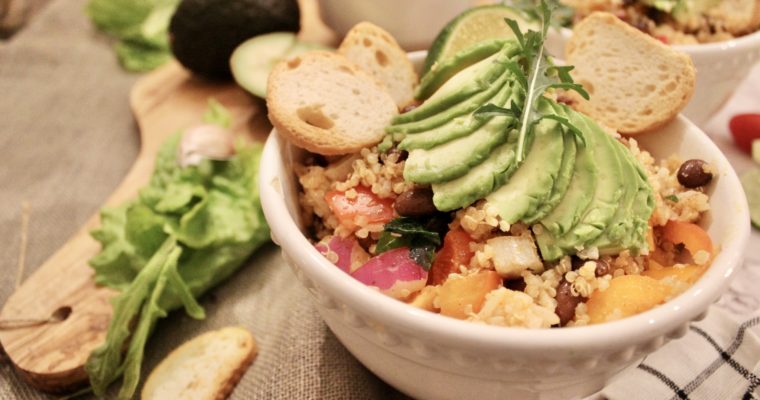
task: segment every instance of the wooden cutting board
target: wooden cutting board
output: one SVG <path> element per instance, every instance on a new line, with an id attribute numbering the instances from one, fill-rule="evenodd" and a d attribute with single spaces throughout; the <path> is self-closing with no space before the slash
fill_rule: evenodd
<path id="1" fill-rule="evenodd" d="M 96 286 L 93 280 L 93 271 L 86 262 L 100 251 L 100 245 L 88 233 L 99 224 L 99 215 L 93 215 L 77 233 L 29 277 L 10 297 L 0 311 L 0 320 L 45 319 L 61 307 L 71 307 L 71 313 L 65 321 L 31 327 L 0 331 L 0 351 L 3 348 L 21 376 L 35 387 L 49 392 L 64 393 L 82 385 L 88 380 L 83 367 L 91 351 L 103 343 L 112 313 L 110 301 L 116 293 L 111 289 Z M 214 97 L 231 111 L 233 118 L 233 132 L 253 140 L 263 141 L 271 129 L 263 101 L 253 98 L 233 83 L 217 84 L 191 77 L 178 63 L 172 62 L 145 76 L 136 83 L 130 94 L 131 107 L 139 126 L 141 142 L 141 149 L 133 167 L 105 205 L 117 205 L 136 196 L 139 189 L 149 181 L 158 147 L 171 134 L 200 123 L 209 97 Z M 313 0 L 299 0 L 301 11 L 301 39 L 328 45 L 335 43 L 335 34 L 326 27 L 319 17 L 317 1 Z"/>
<path id="2" fill-rule="evenodd" d="M 83 366 L 91 351 L 103 343 L 112 312 L 110 299 L 117 293 L 110 289 L 96 286 L 93 280 L 93 271 L 86 262 L 100 251 L 100 244 L 90 237 L 89 231 L 99 225 L 99 215 L 93 215 L 79 231 L 28 278 L 9 298 L 0 312 L 0 320 L 46 318 L 61 307 L 71 307 L 72 312 L 65 321 L 32 327 L 0 330 L 0 343 L 22 377 L 34 386 L 49 392 L 66 392 L 84 383 L 87 379 Z M 123 181 L 107 200 L 106 205 L 117 205 L 136 196 L 138 192 L 149 180 L 157 151 L 166 138 L 177 131 L 200 123 L 210 97 L 215 98 L 231 111 L 233 118 L 232 132 L 252 140 L 263 141 L 271 128 L 267 119 L 263 101 L 255 99 L 233 83 L 222 84 L 206 82 L 190 76 L 179 64 L 172 62 L 141 78 L 132 89 L 130 96 L 131 107 L 139 126 L 141 147 L 137 160 Z"/>

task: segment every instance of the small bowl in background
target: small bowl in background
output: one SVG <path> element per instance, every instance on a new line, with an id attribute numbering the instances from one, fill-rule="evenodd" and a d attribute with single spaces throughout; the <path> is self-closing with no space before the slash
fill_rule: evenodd
<path id="1" fill-rule="evenodd" d="M 760 59 L 760 31 L 726 41 L 692 45 L 672 45 L 674 49 L 688 54 L 692 59 L 697 71 L 697 77 L 695 91 L 683 114 L 698 126 L 704 126 L 722 107 L 748 75 L 751 69 Z M 551 54 L 560 59 L 564 59 L 564 51 L 565 45 L 572 35 L 572 29 L 563 28 L 559 30 L 551 29 L 547 41 L 547 49 Z"/>
<path id="2" fill-rule="evenodd" d="M 367 21 L 382 27 L 390 33 L 406 51 L 427 49 L 440 31 L 446 24 L 462 12 L 472 6 L 475 2 L 468 0 L 385 0 L 381 1 L 363 0 L 319 0 L 321 17 L 326 24 L 342 37 L 356 24 L 363 21 Z"/>

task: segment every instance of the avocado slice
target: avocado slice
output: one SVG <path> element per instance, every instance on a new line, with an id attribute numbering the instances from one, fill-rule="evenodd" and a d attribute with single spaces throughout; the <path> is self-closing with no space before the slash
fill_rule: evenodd
<path id="1" fill-rule="evenodd" d="M 470 134 L 481 127 L 491 119 L 488 117 L 478 117 L 471 113 L 450 119 L 450 121 L 432 129 L 420 132 L 408 133 L 399 144 L 398 147 L 405 150 L 422 149 L 428 149 L 447 142 Z M 522 96 L 522 91 L 514 89 L 515 82 L 504 84 L 497 94 L 485 102 L 503 106 L 510 101 L 518 101 Z M 448 110 L 435 117 L 444 119 L 451 114 L 455 110 Z M 477 107 L 473 104 L 467 108 L 477 108 L 483 104 L 478 104 Z"/>
<path id="2" fill-rule="evenodd" d="M 446 82 L 455 75 L 464 69 L 492 55 L 501 50 L 507 45 L 513 47 L 512 56 L 518 50 L 515 42 L 502 39 L 494 39 L 485 41 L 464 49 L 437 65 L 435 69 L 428 71 L 422 78 L 415 94 L 415 98 L 419 100 L 425 100 L 435 92 Z"/>
<path id="3" fill-rule="evenodd" d="M 514 122 L 514 118 L 507 116 L 495 116 L 480 128 L 467 136 L 444 143 L 429 150 L 419 149 L 410 151 L 404 167 L 404 180 L 424 184 L 444 182 L 463 176 L 473 167 L 485 160 L 494 148 L 505 141 L 508 133 L 508 127 Z"/>
<path id="4" fill-rule="evenodd" d="M 453 119 L 457 117 L 464 116 L 471 113 L 484 104 L 495 101 L 498 96 L 508 95 L 508 93 L 501 93 L 502 90 L 506 90 L 512 88 L 506 84 L 508 80 L 507 74 L 503 74 L 503 76 L 493 82 L 489 88 L 468 98 L 461 102 L 428 117 L 418 120 L 390 125 L 385 129 L 387 133 L 402 134 L 415 133 L 419 133 L 434 129 L 448 123 Z"/>
<path id="5" fill-rule="evenodd" d="M 492 87 L 494 82 L 503 77 L 507 62 L 511 57 L 514 50 L 514 46 L 504 46 L 500 51 L 464 69 L 443 84 L 425 103 L 411 111 L 397 116 L 393 119 L 393 124 L 398 124 L 416 121 L 435 115 L 476 94 Z"/>
<path id="6" fill-rule="evenodd" d="M 436 208 L 441 211 L 450 211 L 467 206 L 491 193 L 496 188 L 502 185 L 514 172 L 516 168 L 515 158 L 516 136 L 517 131 L 513 129 L 510 133 L 507 143 L 501 145 L 494 149 L 486 160 L 472 169 L 464 176 L 445 182 L 432 184 L 433 195 L 433 202 Z"/>
<path id="7" fill-rule="evenodd" d="M 563 139 L 563 145 L 564 149 L 558 177 L 555 182 L 551 193 L 541 206 L 538 207 L 535 212 L 525 216 L 523 220 L 526 224 L 533 225 L 550 213 L 554 209 L 564 196 L 569 186 L 574 171 L 577 152 L 577 142 L 574 134 L 568 130 L 564 130 Z"/>
<path id="8" fill-rule="evenodd" d="M 631 249 L 637 252 L 647 249 L 646 235 L 648 228 L 648 221 L 654 209 L 654 199 L 653 190 L 649 184 L 643 168 L 624 145 L 615 141 L 616 146 L 624 165 L 626 172 L 624 183 L 626 187 L 626 191 L 623 204 L 616 214 L 608 229 L 595 241 L 588 246 L 597 246 L 601 254 L 616 254 L 625 249 Z M 627 209 L 622 212 L 623 207 Z"/>
<path id="9" fill-rule="evenodd" d="M 619 159 L 624 160 L 621 164 L 621 181 L 623 192 L 620 203 L 613 217 L 602 234 L 593 241 L 588 244 L 589 247 L 597 247 L 601 252 L 603 249 L 616 253 L 622 250 L 624 240 L 628 243 L 627 236 L 633 232 L 633 220 L 631 210 L 636 199 L 639 187 L 638 182 L 638 175 L 634 166 L 623 152 L 628 150 L 613 138 L 613 148 Z"/>
<path id="10" fill-rule="evenodd" d="M 610 136 L 592 120 L 584 115 L 574 111 L 563 105 L 555 105 L 555 111 L 565 116 L 584 133 L 585 147 L 586 151 L 593 149 L 591 159 L 597 172 L 597 182 L 589 205 L 579 214 L 573 214 L 573 220 L 579 215 L 581 216 L 570 230 L 560 235 L 553 234 L 548 228 L 553 221 L 541 221 L 544 228 L 536 236 L 543 259 L 549 261 L 554 260 L 566 254 L 573 253 L 579 249 L 586 246 L 601 235 L 616 213 L 618 205 L 624 191 L 620 184 L 622 177 L 622 161 L 614 145 L 614 139 Z M 570 190 L 566 196 L 557 208 L 550 215 L 559 211 L 570 196 Z"/>
<path id="11" fill-rule="evenodd" d="M 534 213 L 550 195 L 559 174 L 563 156 L 563 131 L 555 120 L 545 119 L 536 124 L 533 130 L 534 139 L 526 158 L 509 180 L 508 182 L 486 197 L 486 201 L 496 206 L 501 219 L 511 224 L 519 221 L 527 215 Z"/>

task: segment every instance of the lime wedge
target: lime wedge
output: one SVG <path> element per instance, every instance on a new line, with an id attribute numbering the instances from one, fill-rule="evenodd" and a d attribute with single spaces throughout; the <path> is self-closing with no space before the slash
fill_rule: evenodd
<path id="1" fill-rule="evenodd" d="M 760 229 L 760 168 L 754 168 L 742 174 L 741 181 L 747 198 L 752 224 L 755 228 Z"/>
<path id="2" fill-rule="evenodd" d="M 511 8 L 500 4 L 475 7 L 467 10 L 446 25 L 436 38 L 430 48 L 423 69 L 423 74 L 430 70 L 433 65 L 455 54 L 459 51 L 467 48 L 475 44 L 488 39 L 514 37 L 513 32 L 505 22 L 504 18 L 515 19 L 523 32 L 529 29 L 537 29 L 534 24 L 524 20 Z"/>

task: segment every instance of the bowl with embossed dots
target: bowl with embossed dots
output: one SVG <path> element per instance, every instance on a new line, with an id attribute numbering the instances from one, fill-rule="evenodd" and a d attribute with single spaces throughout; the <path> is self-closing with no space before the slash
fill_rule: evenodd
<path id="1" fill-rule="evenodd" d="M 704 317 L 709 307 L 726 290 L 735 269 L 740 264 L 749 233 L 749 214 L 739 180 L 723 154 L 699 128 L 682 115 L 654 132 L 636 136 L 637 142 L 657 159 L 664 159 L 673 154 L 707 161 L 714 167 L 716 176 L 710 190 L 711 212 L 705 217 L 707 233 L 720 251 L 707 271 L 692 287 L 664 304 L 634 316 L 602 324 L 558 329 L 531 329 L 483 325 L 447 317 L 420 309 L 387 296 L 352 278 L 333 264 L 318 251 L 308 237 L 299 203 L 299 189 L 293 166 L 308 155 L 291 145 L 273 129 L 265 145 L 260 176 L 261 201 L 274 240 L 281 248 L 285 261 L 294 272 L 294 277 L 310 295 L 316 309 L 332 332 L 351 353 L 372 372 L 391 385 L 416 399 L 501 399 L 505 397 L 524 399 L 579 399 L 595 393 L 617 374 L 668 342 L 685 334 L 691 322 Z M 410 59 L 420 66 L 425 53 L 410 53 Z"/>

